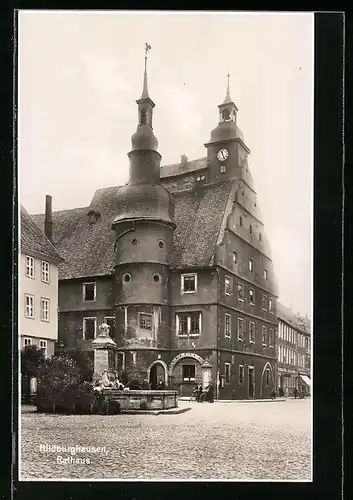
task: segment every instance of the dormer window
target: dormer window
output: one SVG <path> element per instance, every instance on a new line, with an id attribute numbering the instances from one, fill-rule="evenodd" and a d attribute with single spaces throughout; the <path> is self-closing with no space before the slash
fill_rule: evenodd
<path id="1" fill-rule="evenodd" d="M 100 213 L 93 210 L 90 210 L 87 215 L 88 217 L 89 223 L 92 224 L 96 223 L 100 216 Z"/>
<path id="2" fill-rule="evenodd" d="M 197 182 L 205 181 L 206 180 L 206 176 L 205 174 L 201 174 L 201 175 L 196 177 Z"/>

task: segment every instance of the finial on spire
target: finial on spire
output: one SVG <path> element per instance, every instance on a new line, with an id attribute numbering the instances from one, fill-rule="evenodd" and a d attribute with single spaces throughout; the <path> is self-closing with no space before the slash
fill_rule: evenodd
<path id="1" fill-rule="evenodd" d="M 145 45 L 145 60 L 144 75 L 143 90 L 142 95 L 140 99 L 148 99 L 149 97 L 148 93 L 147 78 L 147 56 L 149 52 L 151 49 L 151 45 L 146 42 Z"/>
<path id="2" fill-rule="evenodd" d="M 223 104 L 227 104 L 232 102 L 232 100 L 230 96 L 230 75 L 228 72 L 227 77 L 227 89 L 226 96 L 224 100 Z"/>

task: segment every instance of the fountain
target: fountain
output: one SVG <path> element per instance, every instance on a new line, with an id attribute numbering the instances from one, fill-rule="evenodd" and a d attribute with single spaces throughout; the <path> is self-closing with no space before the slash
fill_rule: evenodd
<path id="1" fill-rule="evenodd" d="M 100 391 L 103 395 L 106 401 L 113 401 L 119 403 L 121 411 L 138 410 L 164 410 L 178 407 L 178 391 L 172 390 L 131 390 L 123 385 L 119 380 L 117 372 L 115 370 L 113 361 L 114 357 L 112 354 L 117 350 L 117 346 L 114 340 L 109 336 L 110 327 L 105 322 L 99 326 L 99 333 L 91 344 L 94 350 L 94 369 L 93 382 L 95 391 Z"/>

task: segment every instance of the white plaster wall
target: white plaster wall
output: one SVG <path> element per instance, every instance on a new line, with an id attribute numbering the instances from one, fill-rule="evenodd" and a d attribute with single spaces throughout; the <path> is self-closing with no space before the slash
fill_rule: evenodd
<path id="1" fill-rule="evenodd" d="M 58 335 L 58 266 L 50 262 L 50 283 L 45 283 L 41 281 L 41 259 L 35 258 L 35 276 L 33 279 L 26 276 L 26 255 L 21 253 L 19 261 L 19 331 L 21 336 L 26 336 L 57 341 Z M 25 313 L 25 294 L 30 294 L 34 296 L 34 319 L 26 318 Z M 49 322 L 41 321 L 40 306 L 41 297 L 50 299 Z"/>

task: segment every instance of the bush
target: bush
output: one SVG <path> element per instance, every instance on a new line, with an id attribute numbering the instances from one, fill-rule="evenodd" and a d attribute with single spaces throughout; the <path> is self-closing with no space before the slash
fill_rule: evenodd
<path id="1" fill-rule="evenodd" d="M 73 360 L 76 364 L 76 365 L 79 370 L 81 376 L 81 380 L 84 381 L 91 382 L 92 380 L 94 368 L 93 363 L 87 352 L 77 347 L 72 349 L 67 350 L 64 355 L 69 359 Z"/>
<path id="2" fill-rule="evenodd" d="M 77 394 L 81 385 L 81 374 L 74 361 L 64 356 L 54 356 L 51 358 L 47 358 L 39 368 L 38 373 L 37 395 L 36 402 L 38 411 L 55 411 L 57 407 L 63 410 L 73 409 Z"/>
<path id="3" fill-rule="evenodd" d="M 36 403 L 38 412 L 46 412 L 72 414 L 87 414 L 91 413 L 108 414 L 115 414 L 120 413 L 120 406 L 118 402 L 106 400 L 103 394 L 99 391 L 93 390 L 93 383 L 82 380 L 82 373 L 74 360 L 70 358 L 66 355 L 46 359 L 40 367 L 38 373 L 38 381 Z"/>
<path id="4" fill-rule="evenodd" d="M 129 376 L 127 372 L 125 371 L 124 371 L 120 374 L 119 379 L 119 380 L 124 386 L 128 386 L 129 380 Z"/>
<path id="5" fill-rule="evenodd" d="M 144 378 L 139 375 L 140 374 L 134 373 L 136 374 L 131 374 L 128 380 L 128 384 L 127 384 L 130 390 L 142 390 L 144 386 Z"/>

